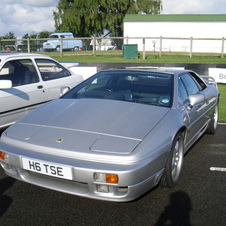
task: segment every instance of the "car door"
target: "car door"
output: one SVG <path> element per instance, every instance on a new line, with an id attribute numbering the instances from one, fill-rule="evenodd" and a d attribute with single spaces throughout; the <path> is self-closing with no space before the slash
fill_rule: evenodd
<path id="1" fill-rule="evenodd" d="M 7 126 L 13 123 L 26 114 L 35 108 L 39 105 L 47 101 L 47 95 L 46 90 L 42 82 L 38 76 L 37 72 L 33 64 L 31 59 L 19 59 L 15 60 L 10 60 L 6 61 L 0 70 L 0 80 L 12 80 L 12 87 L 8 89 L 0 89 L 0 127 Z"/>
<path id="2" fill-rule="evenodd" d="M 181 100 L 183 100 L 183 105 L 182 110 L 181 110 L 184 115 L 184 121 L 188 129 L 187 140 L 189 142 L 196 138 L 200 135 L 200 133 L 207 121 L 207 119 L 205 113 L 207 109 L 206 101 L 207 102 L 208 102 L 206 98 L 202 89 L 203 89 L 200 84 L 198 84 L 194 77 L 189 73 L 184 73 L 179 77 L 178 86 L 178 94 Z M 203 101 L 200 102 L 191 107 L 188 105 L 190 104 L 189 97 L 190 95 L 194 95 L 197 94 L 203 95 Z"/>
<path id="3" fill-rule="evenodd" d="M 61 38 L 63 38 L 63 50 L 68 49 L 68 40 L 65 40 L 65 36 L 64 35 L 60 35 Z"/>
<path id="4" fill-rule="evenodd" d="M 74 87 L 76 85 L 81 82 L 81 77 L 79 76 L 72 76 L 72 73 L 68 70 L 58 63 L 52 60 L 48 59 L 35 59 L 35 61 L 39 70 L 39 72 L 44 83 L 47 89 L 48 97 L 49 100 L 57 98 L 61 96 L 62 94 L 62 90 L 66 88 L 70 89 Z"/>

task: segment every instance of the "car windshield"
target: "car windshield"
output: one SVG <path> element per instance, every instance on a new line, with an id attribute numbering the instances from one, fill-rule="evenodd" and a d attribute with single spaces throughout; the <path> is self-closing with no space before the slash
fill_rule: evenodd
<path id="1" fill-rule="evenodd" d="M 88 79 L 67 93 L 60 98 L 69 99 L 93 98 L 102 99 L 107 99 L 125 101 L 147 104 L 156 105 L 167 107 L 171 107 L 172 97 L 172 75 L 159 72 L 142 71 L 118 70 L 113 71 L 104 71 L 100 72 L 92 77 Z"/>
<path id="2" fill-rule="evenodd" d="M 57 35 L 50 35 L 49 38 L 59 38 L 59 36 Z"/>

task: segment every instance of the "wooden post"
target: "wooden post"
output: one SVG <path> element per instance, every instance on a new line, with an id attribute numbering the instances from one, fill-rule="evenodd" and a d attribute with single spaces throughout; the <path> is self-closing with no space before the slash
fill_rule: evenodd
<path id="1" fill-rule="evenodd" d="M 60 37 L 60 57 L 63 57 L 63 39 L 64 38 Z"/>
<path id="2" fill-rule="evenodd" d="M 162 36 L 160 36 L 160 46 L 159 57 L 162 57 Z"/>
<path id="3" fill-rule="evenodd" d="M 145 54 L 145 38 L 143 38 L 143 59 L 144 61 L 146 57 Z"/>
<path id="4" fill-rule="evenodd" d="M 94 35 L 93 40 L 93 56 L 96 56 L 96 37 Z"/>
<path id="5" fill-rule="evenodd" d="M 193 37 L 191 37 L 190 40 L 190 58 L 192 58 L 193 44 Z"/>
<path id="6" fill-rule="evenodd" d="M 221 54 L 221 58 L 224 58 L 224 44 L 225 38 L 223 36 L 222 41 L 222 47 Z"/>
<path id="7" fill-rule="evenodd" d="M 30 49 L 30 38 L 27 38 L 27 42 L 28 52 L 29 54 L 31 50 Z"/>

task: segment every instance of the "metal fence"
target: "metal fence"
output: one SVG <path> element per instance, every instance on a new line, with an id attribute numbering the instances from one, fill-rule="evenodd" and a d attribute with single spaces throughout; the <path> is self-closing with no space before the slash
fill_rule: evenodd
<path id="1" fill-rule="evenodd" d="M 123 54 L 123 45 L 128 44 L 137 44 L 137 49 L 140 55 L 145 59 L 147 55 L 157 55 L 160 57 L 164 55 L 186 55 L 191 57 L 194 55 L 198 55 L 207 56 L 212 55 L 219 56 L 223 58 L 225 56 L 226 52 L 225 38 L 192 38 L 194 37 L 187 38 L 165 37 L 91 37 L 87 38 L 72 38 L 68 39 L 64 38 L 59 39 L 60 46 L 53 51 L 57 51 L 61 57 L 64 54 L 71 54 L 78 55 L 76 54 L 87 55 L 110 55 L 114 54 L 118 55 Z M 43 47 L 43 43 L 49 40 L 57 40 L 55 39 L 46 38 L 44 39 L 0 39 L 0 52 L 25 52 L 29 53 L 34 52 L 42 52 L 46 51 Z M 63 49 L 63 42 L 67 40 L 82 40 L 83 45 L 82 48 Z"/>

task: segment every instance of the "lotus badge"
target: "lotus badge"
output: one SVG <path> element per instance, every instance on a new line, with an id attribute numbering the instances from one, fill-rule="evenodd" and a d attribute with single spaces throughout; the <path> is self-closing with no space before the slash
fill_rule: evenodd
<path id="1" fill-rule="evenodd" d="M 58 138 L 56 141 L 58 143 L 60 143 L 64 140 L 62 138 Z"/>

